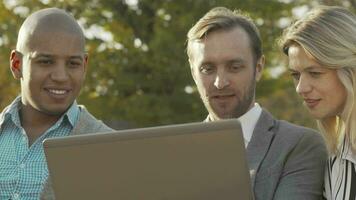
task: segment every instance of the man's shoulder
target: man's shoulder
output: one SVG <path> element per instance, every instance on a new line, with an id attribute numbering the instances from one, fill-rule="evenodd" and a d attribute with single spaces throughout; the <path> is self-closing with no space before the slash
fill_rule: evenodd
<path id="1" fill-rule="evenodd" d="M 271 114 L 264 110 L 264 113 L 268 115 L 274 121 L 274 125 L 272 129 L 272 130 L 275 134 L 275 140 L 282 143 L 286 143 L 291 145 L 294 144 L 296 145 L 301 142 L 304 143 L 311 143 L 317 141 L 317 144 L 318 143 L 322 144 L 324 141 L 320 133 L 313 129 L 299 125 L 283 120 L 278 119 L 274 118 Z"/>
<path id="2" fill-rule="evenodd" d="M 75 131 L 79 131 L 79 134 L 84 133 L 102 132 L 106 132 L 113 131 L 113 129 L 112 129 L 105 124 L 100 120 L 99 120 L 90 113 L 83 105 L 79 105 L 80 109 L 80 113 L 78 121 L 75 128 Z"/>
<path id="3" fill-rule="evenodd" d="M 17 109 L 15 110 L 17 110 L 18 105 L 21 99 L 19 98 L 21 97 L 16 97 L 13 101 L 1 110 L 0 115 L 0 120 L 4 118 L 5 114 L 11 112 L 11 110 Z"/>
<path id="4" fill-rule="evenodd" d="M 327 154 L 326 146 L 324 139 L 320 133 L 313 129 L 294 124 L 290 122 L 284 120 L 280 120 L 273 118 L 269 113 L 270 117 L 268 118 L 272 119 L 273 123 L 269 130 L 273 135 L 270 146 L 268 152 L 268 157 L 273 160 L 277 158 L 280 159 L 283 157 L 288 160 L 292 160 L 301 155 L 304 156 L 309 153 L 319 155 L 321 159 L 326 158 Z"/>
<path id="5" fill-rule="evenodd" d="M 256 174 L 255 189 L 257 198 L 262 199 L 266 198 L 266 194 L 271 194 L 269 198 L 270 199 L 277 196 L 283 196 L 283 200 L 289 193 L 298 192 L 297 190 L 308 190 L 308 187 L 315 188 L 320 190 L 322 184 L 324 164 L 327 157 L 327 153 L 323 139 L 319 133 L 313 129 L 294 124 L 287 121 L 277 119 L 273 117 L 268 112 L 264 112 L 264 116 L 262 116 L 263 122 L 269 125 L 264 125 L 264 127 L 269 127 L 268 132 L 271 136 L 271 141 L 268 145 L 265 156 L 262 161 Z M 304 187 L 298 187 L 303 183 Z M 274 191 L 277 193 L 272 193 L 269 191 Z M 300 194 L 304 196 L 309 194 Z"/>
<path id="6" fill-rule="evenodd" d="M 307 135 L 320 135 L 316 130 L 306 127 L 292 123 L 288 121 L 282 120 L 277 120 L 279 124 L 279 131 L 284 133 L 283 135 L 289 136 L 287 135 L 295 134 L 300 136 Z"/>
<path id="7" fill-rule="evenodd" d="M 8 109 L 8 107 L 5 107 L 0 113 L 0 119 L 2 119 L 3 118 L 5 114 Z"/>
<path id="8" fill-rule="evenodd" d="M 1 126 L 5 119 L 5 115 L 6 116 L 7 114 L 8 116 L 11 111 L 11 107 L 13 110 L 13 103 L 8 105 L 1 111 L 0 116 L 0 126 Z"/>
<path id="9" fill-rule="evenodd" d="M 277 143 L 281 145 L 283 143 L 293 149 L 299 147 L 312 147 L 325 148 L 325 144 L 324 139 L 320 133 L 313 129 L 306 127 L 294 124 L 290 122 L 283 120 L 277 120 L 279 124 L 278 129 L 276 132 L 275 138 Z"/>

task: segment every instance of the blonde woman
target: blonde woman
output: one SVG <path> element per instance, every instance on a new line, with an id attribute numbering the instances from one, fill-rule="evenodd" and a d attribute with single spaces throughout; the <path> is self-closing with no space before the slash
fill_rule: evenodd
<path id="1" fill-rule="evenodd" d="M 327 166 L 324 189 L 324 195 L 326 199 L 341 200 L 355 200 L 356 194 L 356 175 L 355 171 L 356 159 L 356 107 L 355 103 L 356 87 L 356 16 L 344 8 L 336 7 L 322 6 L 311 11 L 284 31 L 280 43 L 283 49 L 284 53 L 288 56 L 290 73 L 295 83 L 297 93 L 303 98 L 304 104 L 308 109 L 313 117 L 317 119 L 318 126 L 324 137 L 329 148 L 330 155 Z"/>

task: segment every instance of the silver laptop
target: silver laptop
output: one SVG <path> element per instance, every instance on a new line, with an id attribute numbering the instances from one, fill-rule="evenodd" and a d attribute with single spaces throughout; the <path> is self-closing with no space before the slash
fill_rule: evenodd
<path id="1" fill-rule="evenodd" d="M 252 193 L 249 172 L 245 155 L 244 142 L 240 125 L 237 120 L 222 120 L 224 121 L 194 123 L 147 128 L 126 130 L 109 133 L 102 133 L 47 139 L 43 142 L 56 200 L 98 200 L 102 199 L 137 200 L 233 200 L 241 199 L 246 200 L 252 199 Z"/>

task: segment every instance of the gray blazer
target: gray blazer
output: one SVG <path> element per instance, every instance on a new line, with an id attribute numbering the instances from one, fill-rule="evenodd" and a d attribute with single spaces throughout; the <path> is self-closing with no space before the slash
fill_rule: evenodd
<path id="1" fill-rule="evenodd" d="M 76 125 L 71 132 L 70 135 L 74 135 L 91 133 L 100 132 L 105 132 L 114 131 L 103 123 L 99 120 L 98 120 L 93 116 L 82 106 L 80 106 L 81 110 L 80 116 Z M 41 200 L 53 200 L 55 199 L 51 181 L 50 177 L 49 177 L 46 182 L 44 186 L 44 188 L 41 195 Z"/>
<path id="2" fill-rule="evenodd" d="M 251 140 L 247 148 L 247 155 L 253 189 L 256 200 L 313 200 L 321 199 L 323 190 L 324 168 L 327 157 L 327 151 L 323 139 L 320 134 L 311 129 L 299 126 L 283 121 L 274 119 L 267 111 L 263 110 L 254 130 Z"/>

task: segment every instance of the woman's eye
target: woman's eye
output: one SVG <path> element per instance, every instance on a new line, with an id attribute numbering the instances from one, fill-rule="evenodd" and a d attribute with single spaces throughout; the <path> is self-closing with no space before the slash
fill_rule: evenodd
<path id="1" fill-rule="evenodd" d="M 319 72 L 312 72 L 314 71 L 308 73 L 313 77 L 318 77 L 323 73 Z"/>
<path id="2" fill-rule="evenodd" d="M 300 76 L 300 73 L 296 72 L 291 72 L 290 74 L 293 79 L 295 80 L 299 80 Z"/>

